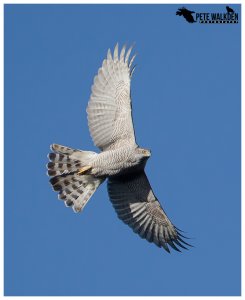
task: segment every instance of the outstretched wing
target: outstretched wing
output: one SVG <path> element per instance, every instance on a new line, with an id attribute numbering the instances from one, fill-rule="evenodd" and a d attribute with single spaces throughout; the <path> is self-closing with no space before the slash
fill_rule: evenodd
<path id="1" fill-rule="evenodd" d="M 95 145 L 101 149 L 101 150 L 114 149 L 126 144 L 126 145 L 135 144 L 135 138 L 131 112 L 130 83 L 134 68 L 131 68 L 135 56 L 133 56 L 129 63 L 129 58 L 132 48 L 132 47 L 126 52 L 126 46 L 123 47 L 119 56 L 117 43 L 112 57 L 110 49 L 108 50 L 107 59 L 104 60 L 102 65 L 94 79 L 94 83 L 92 87 L 92 91 L 87 109 L 89 130 Z"/>
<path id="2" fill-rule="evenodd" d="M 171 223 L 152 190 L 149 182 L 144 172 L 140 172 L 140 173 L 124 176 L 109 178 L 108 183 L 108 190 L 109 196 L 119 218 L 120 219 L 131 227 L 135 233 L 139 234 L 141 238 L 148 240 L 150 242 L 154 242 L 159 247 L 163 247 L 166 251 L 170 252 L 168 246 L 169 244 L 175 250 L 180 251 L 177 247 L 177 245 L 185 249 L 187 249 L 183 244 L 191 246 L 182 239 L 182 235 L 176 227 Z"/>

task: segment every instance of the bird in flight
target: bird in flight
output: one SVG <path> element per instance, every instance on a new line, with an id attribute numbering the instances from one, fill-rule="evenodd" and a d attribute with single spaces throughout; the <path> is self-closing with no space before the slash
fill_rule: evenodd
<path id="1" fill-rule="evenodd" d="M 176 15 L 183 16 L 186 20 L 187 22 L 192 23 L 196 22 L 193 17 L 192 14 L 196 12 L 192 11 L 190 11 L 184 7 L 181 8 L 180 7 L 176 13 Z"/>
<path id="2" fill-rule="evenodd" d="M 107 179 L 108 193 L 113 206 L 119 218 L 130 227 L 141 237 L 170 252 L 169 247 L 181 252 L 178 247 L 185 249 L 191 245 L 186 242 L 180 230 L 172 224 L 153 192 L 144 170 L 147 161 L 151 155 L 150 150 L 139 147 L 136 141 L 132 118 L 132 112 L 130 88 L 131 80 L 134 70 L 133 63 L 135 55 L 130 58 L 132 46 L 126 52 L 126 46 L 123 46 L 120 53 L 117 44 L 112 55 L 109 48 L 106 58 L 94 79 L 92 90 L 87 109 L 88 125 L 93 142 L 102 151 L 98 153 L 79 150 L 56 144 L 51 145 L 52 152 L 48 155 L 49 161 L 47 165 L 50 182 L 54 190 L 58 192 L 58 198 L 64 201 L 65 205 L 73 208 L 74 212 L 81 212 L 97 188 Z"/>

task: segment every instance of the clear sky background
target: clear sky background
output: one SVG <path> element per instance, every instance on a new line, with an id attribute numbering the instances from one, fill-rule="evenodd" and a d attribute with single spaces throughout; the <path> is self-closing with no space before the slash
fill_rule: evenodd
<path id="1" fill-rule="evenodd" d="M 240 111 L 241 31 L 240 24 L 190 24 L 175 14 L 180 5 L 5 5 L 5 258 L 5 295 L 240 295 L 241 252 L 240 227 Z M 148 162 L 146 170 L 153 189 L 173 223 L 186 232 L 195 248 L 179 253 L 174 251 L 170 254 L 141 239 L 128 227 L 118 219 L 109 200 L 105 183 L 95 193 L 82 214 L 75 214 L 59 200 L 49 184 L 45 166 L 50 144 L 54 142 L 76 148 L 97 151 L 91 140 L 87 125 L 86 108 L 93 79 L 105 56 L 108 48 L 113 48 L 117 41 L 119 45 L 135 43 L 137 67 L 132 82 L 133 115 L 138 144 L 152 150 L 152 156 Z M 225 5 L 185 5 L 191 10 L 198 12 L 225 12 Z M 240 14 L 240 5 L 231 5 L 234 10 Z"/>

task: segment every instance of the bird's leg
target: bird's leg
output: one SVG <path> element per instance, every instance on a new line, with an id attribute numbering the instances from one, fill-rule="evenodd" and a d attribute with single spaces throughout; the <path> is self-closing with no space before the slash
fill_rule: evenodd
<path id="1" fill-rule="evenodd" d="M 79 170 L 77 174 L 78 175 L 84 174 L 85 172 L 93 168 L 90 166 L 85 166 L 80 169 Z"/>

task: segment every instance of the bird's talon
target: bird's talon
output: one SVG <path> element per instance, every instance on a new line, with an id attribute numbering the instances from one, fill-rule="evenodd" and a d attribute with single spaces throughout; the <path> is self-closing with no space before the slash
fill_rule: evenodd
<path id="1" fill-rule="evenodd" d="M 82 167 L 78 172 L 77 175 L 79 175 L 83 174 L 87 171 L 93 167 L 89 166 L 84 166 L 86 167 Z"/>

